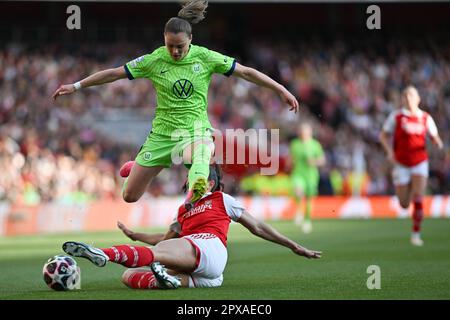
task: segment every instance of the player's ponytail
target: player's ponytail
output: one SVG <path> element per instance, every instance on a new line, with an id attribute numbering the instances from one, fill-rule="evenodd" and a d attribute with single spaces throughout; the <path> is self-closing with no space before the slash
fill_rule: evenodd
<path id="1" fill-rule="evenodd" d="M 185 32 L 189 37 L 192 33 L 192 24 L 196 24 L 205 18 L 206 9 L 208 6 L 208 1 L 202 0 L 186 0 L 182 5 L 182 9 L 178 13 L 178 17 L 173 17 L 166 23 L 164 31 L 166 33 L 168 32 L 176 34 L 180 32 Z"/>
<path id="2" fill-rule="evenodd" d="M 182 5 L 182 9 L 178 12 L 178 17 L 188 21 L 191 24 L 196 24 L 205 18 L 206 9 L 208 6 L 208 1 L 202 0 L 188 0 Z"/>

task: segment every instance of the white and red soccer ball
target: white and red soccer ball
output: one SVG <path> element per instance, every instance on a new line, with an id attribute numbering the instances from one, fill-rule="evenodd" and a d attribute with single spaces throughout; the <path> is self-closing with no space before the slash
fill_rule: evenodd
<path id="1" fill-rule="evenodd" d="M 43 268 L 43 275 L 45 283 L 52 289 L 58 291 L 65 291 L 69 290 L 80 289 L 81 276 L 80 269 L 77 265 L 76 261 L 72 258 L 68 256 L 62 255 L 57 255 L 47 260 Z"/>

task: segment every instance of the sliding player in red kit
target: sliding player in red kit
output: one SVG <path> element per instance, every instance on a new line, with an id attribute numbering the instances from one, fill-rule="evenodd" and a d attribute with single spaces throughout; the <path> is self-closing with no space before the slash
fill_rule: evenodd
<path id="1" fill-rule="evenodd" d="M 411 200 L 413 201 L 413 229 L 411 237 L 411 244 L 418 246 L 423 246 L 423 241 L 420 235 L 421 227 L 421 223 L 423 219 L 423 197 L 426 188 L 428 175 L 428 155 L 426 149 L 426 137 L 428 132 L 433 143 L 437 145 L 439 149 L 443 149 L 443 144 L 438 132 L 435 122 L 429 114 L 419 108 L 420 101 L 420 97 L 416 88 L 412 86 L 408 86 L 402 93 L 402 99 L 403 107 L 399 110 L 392 112 L 387 119 L 380 134 L 380 141 L 387 153 L 389 161 L 394 165 L 392 173 L 393 180 L 400 205 L 405 209 L 409 207 Z M 393 143 L 389 143 L 391 135 Z"/>
<path id="2" fill-rule="evenodd" d="M 307 249 L 286 237 L 265 223 L 257 220 L 247 212 L 241 204 L 231 196 L 223 192 L 220 169 L 217 165 L 211 165 L 208 181 L 208 192 L 189 210 L 183 205 L 179 208 L 176 220 L 172 224 L 166 234 L 153 234 L 135 233 L 119 222 L 117 226 L 131 239 L 140 241 L 154 246 L 119 245 L 101 249 L 92 247 L 82 243 L 70 241 L 63 244 L 63 250 L 73 256 L 86 258 L 99 267 L 105 266 L 108 261 L 120 264 L 128 268 L 122 276 L 123 283 L 133 289 L 174 289 L 180 287 L 217 287 L 222 285 L 223 279 L 223 273 L 228 259 L 227 244 L 227 237 L 229 225 L 232 220 L 241 224 L 257 236 L 291 249 L 295 254 L 309 258 L 321 258 L 321 252 Z"/>

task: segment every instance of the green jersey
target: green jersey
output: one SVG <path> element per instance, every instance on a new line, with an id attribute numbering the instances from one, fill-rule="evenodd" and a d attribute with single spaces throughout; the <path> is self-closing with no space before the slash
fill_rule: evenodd
<path id="1" fill-rule="evenodd" d="M 308 160 L 317 159 L 322 157 L 324 153 L 322 147 L 318 141 L 314 139 L 310 139 L 309 141 L 303 141 L 297 138 L 292 141 L 290 146 L 290 150 L 293 162 L 294 167 L 292 173 L 294 175 L 312 179 L 319 179 L 319 172 L 316 166 L 309 164 Z"/>
<path id="2" fill-rule="evenodd" d="M 217 73 L 229 76 L 233 73 L 236 63 L 234 59 L 203 47 L 190 44 L 190 50 L 184 58 L 178 61 L 173 60 L 167 49 L 163 46 L 150 53 L 128 62 L 125 66 L 125 70 L 129 79 L 146 78 L 151 80 L 156 91 L 157 104 L 151 130 L 156 133 L 170 136 L 175 129 L 187 129 L 190 134 L 194 134 L 194 124 L 203 133 L 206 128 L 211 128 L 207 113 L 207 96 L 212 74 Z"/>

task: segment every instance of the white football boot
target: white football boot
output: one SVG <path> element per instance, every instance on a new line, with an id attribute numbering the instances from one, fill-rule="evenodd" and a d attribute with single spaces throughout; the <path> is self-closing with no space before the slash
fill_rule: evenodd
<path id="1" fill-rule="evenodd" d="M 424 245 L 424 241 L 421 239 L 420 234 L 421 233 L 412 233 L 411 238 L 410 240 L 412 245 L 416 246 L 420 246 L 419 247 Z"/>
<path id="2" fill-rule="evenodd" d="M 155 262 L 150 265 L 150 267 L 161 289 L 175 289 L 181 286 L 181 282 L 179 278 L 168 274 L 166 268 L 158 262 Z"/>
<path id="3" fill-rule="evenodd" d="M 83 243 L 73 241 L 69 241 L 64 243 L 62 247 L 63 251 L 74 257 L 82 257 L 87 259 L 97 266 L 100 267 L 104 267 L 109 259 L 109 257 L 101 250 Z"/>

